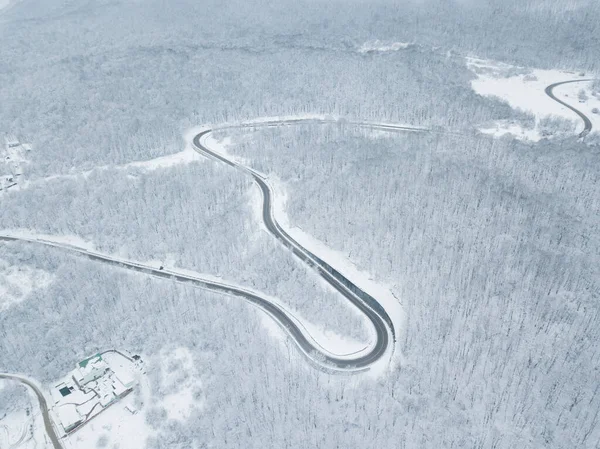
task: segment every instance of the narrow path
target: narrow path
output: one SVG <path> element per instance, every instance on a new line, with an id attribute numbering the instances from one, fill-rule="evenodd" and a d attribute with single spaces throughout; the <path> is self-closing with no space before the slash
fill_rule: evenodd
<path id="1" fill-rule="evenodd" d="M 30 424 L 30 420 L 27 420 L 23 425 L 21 432 L 21 434 L 17 441 L 9 446 L 9 449 L 15 449 L 19 447 L 24 441 L 28 433 L 29 428 Z"/>
<path id="2" fill-rule="evenodd" d="M 555 96 L 553 90 L 557 87 L 566 84 L 588 81 L 595 81 L 592 79 L 579 79 L 575 80 L 571 80 L 559 82 L 550 85 L 546 87 L 545 92 L 552 99 L 576 113 L 584 122 L 584 130 L 579 134 L 578 138 L 583 138 L 591 132 L 592 128 L 592 123 L 588 117 L 579 110 L 560 99 Z"/>

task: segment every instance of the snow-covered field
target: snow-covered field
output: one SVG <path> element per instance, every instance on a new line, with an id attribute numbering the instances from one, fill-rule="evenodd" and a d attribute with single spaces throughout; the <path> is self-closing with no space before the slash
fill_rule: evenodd
<path id="1" fill-rule="evenodd" d="M 130 449 L 143 449 L 146 445 L 146 439 L 154 433 L 146 422 L 147 407 L 145 405 L 150 403 L 150 398 L 152 394 L 152 390 L 148 381 L 145 376 L 141 376 L 139 384 L 135 388 L 134 392 L 107 409 L 63 440 L 63 444 L 66 449 L 77 449 L 99 447 L 118 447 Z"/>
<path id="2" fill-rule="evenodd" d="M 14 190 L 21 190 L 44 183 L 57 180 L 64 179 L 88 178 L 94 171 L 117 170 L 121 170 L 135 174 L 140 172 L 145 173 L 157 170 L 170 168 L 182 165 L 185 165 L 203 160 L 203 157 L 196 152 L 191 145 L 187 145 L 183 151 L 147 160 L 141 160 L 119 165 L 105 165 L 96 167 L 91 170 L 82 171 L 57 175 L 53 175 L 21 183 L 14 187 Z"/>
<path id="3" fill-rule="evenodd" d="M 26 266 L 18 266 L 12 265 L 0 259 L 0 312 L 6 310 L 12 305 L 25 300 L 30 293 L 36 289 L 45 287 L 51 283 L 53 276 L 49 273 L 45 271 L 36 269 Z"/>
<path id="4" fill-rule="evenodd" d="M 592 81 L 583 82 L 566 84 L 559 86 L 554 89 L 554 93 L 558 98 L 567 103 L 572 105 L 588 117 L 592 123 L 592 133 L 600 132 L 600 94 L 593 95 L 592 88 Z M 580 99 L 579 95 L 583 90 L 583 94 Z"/>
<path id="5" fill-rule="evenodd" d="M 541 133 L 535 128 L 526 127 L 516 122 L 503 120 L 499 120 L 490 125 L 478 128 L 480 132 L 494 136 L 499 137 L 509 134 L 519 139 L 537 142 L 542 138 Z"/>
<path id="6" fill-rule="evenodd" d="M 195 366 L 192 354 L 188 348 L 182 347 L 172 349 L 162 349 L 158 362 L 160 373 L 160 385 L 159 390 L 167 393 L 159 402 L 160 406 L 165 409 L 168 419 L 170 419 L 182 422 L 188 419 L 192 412 L 196 409 L 202 409 L 202 384 L 200 380 L 199 367 Z"/>
<path id="7" fill-rule="evenodd" d="M 136 168 L 145 171 L 153 171 L 159 169 L 170 168 L 179 165 L 185 165 L 203 159 L 193 148 L 191 145 L 187 145 L 183 151 L 169 155 L 144 161 L 138 161 L 126 164 L 121 166 L 117 166 L 118 169 Z"/>
<path id="8" fill-rule="evenodd" d="M 544 137 L 541 122 L 544 118 L 553 117 L 563 119 L 571 123 L 576 127 L 575 133 L 582 132 L 583 124 L 581 120 L 574 112 L 550 98 L 545 92 L 546 87 L 554 83 L 581 78 L 583 80 L 594 77 L 589 74 L 576 73 L 562 70 L 552 70 L 528 69 L 494 61 L 472 58 L 466 58 L 466 64 L 477 75 L 476 79 L 472 80 L 471 85 L 475 92 L 483 96 L 494 97 L 506 102 L 513 108 L 531 114 L 535 120 L 534 127 L 525 127 L 521 124 L 516 122 L 499 121 L 491 125 L 484 125 L 480 128 L 481 132 L 498 136 L 510 133 L 516 137 L 533 141 L 537 141 Z M 556 88 L 555 93 L 563 92 L 570 95 L 563 99 L 589 116 L 593 107 L 597 107 L 596 103 L 591 101 L 586 105 L 579 104 L 576 93 L 581 89 L 589 89 L 592 84 L 586 80 L 579 83 L 574 83 Z"/>
<path id="9" fill-rule="evenodd" d="M 21 389 L 26 396 L 24 408 L 21 403 L 16 407 L 10 404 L 0 404 L 0 448 L 15 449 L 43 449 L 52 447 L 47 439 L 44 428 L 43 420 L 36 397 L 30 389 L 12 381 L 0 380 L 0 392 L 4 389 Z"/>
<path id="10" fill-rule="evenodd" d="M 415 44 L 411 43 L 399 42 L 388 42 L 376 40 L 374 41 L 365 42 L 358 50 L 358 52 L 363 54 L 373 52 L 390 52 L 408 49 Z"/>

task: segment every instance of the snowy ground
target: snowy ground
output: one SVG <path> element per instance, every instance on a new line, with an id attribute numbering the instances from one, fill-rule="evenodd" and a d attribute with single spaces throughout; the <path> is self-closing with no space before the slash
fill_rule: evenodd
<path id="1" fill-rule="evenodd" d="M 413 43 L 395 42 L 387 42 L 376 40 L 374 41 L 365 42 L 358 50 L 358 52 L 363 54 L 373 52 L 390 52 L 402 50 L 409 48 L 414 45 Z"/>
<path id="2" fill-rule="evenodd" d="M 62 440 L 65 449 L 83 449 L 97 447 L 106 447 L 110 448 L 117 447 L 131 449 L 141 449 L 145 447 L 147 438 L 154 433 L 146 422 L 146 414 L 152 393 L 152 389 L 147 378 L 143 373 L 130 371 L 135 374 L 136 384 L 132 393 L 112 405 L 91 419 L 84 425 Z M 108 353 L 102 356 L 110 361 L 111 368 L 118 365 L 120 356 Z"/>
<path id="3" fill-rule="evenodd" d="M 467 65 L 478 77 L 471 82 L 472 88 L 480 95 L 498 98 L 506 102 L 513 108 L 529 113 L 534 117 L 535 121 L 529 128 L 519 123 L 502 121 L 489 125 L 482 126 L 479 130 L 485 133 L 499 136 L 509 133 L 518 138 L 536 141 L 544 137 L 541 120 L 550 117 L 557 117 L 569 122 L 576 128 L 574 132 L 579 134 L 583 129 L 583 124 L 580 118 L 572 111 L 550 98 L 545 92 L 545 88 L 554 83 L 581 78 L 586 79 L 595 77 L 593 75 L 557 70 L 528 69 L 494 61 L 472 58 L 466 58 Z M 566 102 L 581 110 L 589 116 L 595 103 L 590 100 L 589 105 L 580 105 L 575 94 L 581 89 L 590 89 L 591 82 L 584 81 L 580 83 L 574 83 L 556 88 L 555 93 L 564 92 L 570 95 L 564 98 Z"/>
<path id="4" fill-rule="evenodd" d="M 187 145 L 183 151 L 169 155 L 149 160 L 132 162 L 121 166 L 117 166 L 118 169 L 136 168 L 145 171 L 153 171 L 159 169 L 168 168 L 180 165 L 184 165 L 203 159 L 193 148 L 191 145 Z"/>
<path id="5" fill-rule="evenodd" d="M 0 391 L 4 388 L 22 388 L 28 398 L 26 408 L 15 408 L 9 411 L 6 415 L 0 414 L 0 448 L 15 449 L 43 449 L 52 447 L 46 437 L 44 427 L 42 415 L 39 408 L 39 404 L 34 394 L 30 389 L 12 381 L 0 380 Z M 1 404 L 3 409 L 11 406 L 6 404 Z"/>
<path id="6" fill-rule="evenodd" d="M 497 137 L 501 137 L 505 135 L 511 135 L 521 140 L 526 140 L 534 142 L 541 140 L 542 136 L 540 132 L 535 127 L 533 128 L 526 127 L 516 122 L 501 120 L 499 120 L 490 125 L 478 128 L 480 132 Z"/>
<path id="7" fill-rule="evenodd" d="M 41 270 L 33 269 L 27 266 L 17 266 L 11 265 L 0 258 L 0 312 L 6 310 L 12 305 L 25 300 L 33 290 L 44 288 L 52 282 L 53 276 L 48 272 Z"/>
<path id="8" fill-rule="evenodd" d="M 182 422 L 188 419 L 192 412 L 196 409 L 201 409 L 203 405 L 203 394 L 198 367 L 195 366 L 192 354 L 188 348 L 180 347 L 173 350 L 164 349 L 160 354 L 158 362 L 160 373 L 160 391 L 167 392 L 159 402 L 159 405 L 165 409 L 168 419 L 170 419 Z"/>
<path id="9" fill-rule="evenodd" d="M 587 116 L 593 124 L 592 133 L 600 133 L 600 93 L 594 96 L 591 88 L 592 86 L 592 81 L 587 82 L 573 83 L 559 86 L 554 89 L 554 93 L 558 98 L 567 103 L 572 105 Z M 578 95 L 582 89 L 585 94 L 585 99 L 580 100 Z"/>
<path id="10" fill-rule="evenodd" d="M 133 393 L 109 408 L 79 429 L 67 438 L 63 439 L 63 444 L 66 449 L 81 449 L 97 447 L 118 447 L 130 449 L 143 449 L 146 444 L 146 439 L 152 434 L 152 430 L 145 421 L 145 407 L 138 408 L 140 397 L 142 401 L 148 400 L 151 394 L 148 382 L 142 381 L 136 389 L 137 393 Z"/>
<path id="11" fill-rule="evenodd" d="M 136 161 L 121 165 L 110 165 L 100 166 L 90 170 L 50 176 L 23 182 L 13 188 L 13 190 L 22 190 L 34 185 L 41 184 L 51 181 L 62 179 L 88 178 L 94 171 L 115 170 L 119 170 L 129 172 L 132 174 L 145 173 L 161 169 L 166 169 L 181 165 L 185 165 L 204 160 L 203 157 L 193 150 L 192 145 L 187 145 L 183 151 L 160 157 L 148 160 Z"/>

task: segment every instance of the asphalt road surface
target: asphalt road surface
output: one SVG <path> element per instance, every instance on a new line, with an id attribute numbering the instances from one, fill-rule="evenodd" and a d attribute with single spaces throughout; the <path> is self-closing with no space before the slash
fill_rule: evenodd
<path id="1" fill-rule="evenodd" d="M 282 229 L 274 217 L 272 203 L 273 193 L 265 178 L 249 167 L 243 166 L 212 150 L 203 143 L 203 138 L 213 131 L 209 129 L 201 132 L 194 137 L 193 141 L 195 149 L 201 154 L 239 170 L 251 176 L 260 189 L 263 199 L 262 219 L 268 231 L 297 257 L 311 268 L 315 268 L 319 275 L 368 317 L 375 329 L 377 341 L 375 345 L 369 353 L 353 360 L 329 360 L 330 363 L 334 363 L 336 368 L 368 366 L 381 358 L 387 350 L 390 343 L 390 336 L 395 341 L 396 336 L 393 322 L 383 307 L 378 301 L 320 258 L 303 247 Z M 355 126 L 393 132 L 426 132 L 426 129 L 395 125 L 364 122 L 343 122 Z M 249 128 L 271 126 L 284 126 L 305 123 L 339 123 L 333 120 L 304 119 L 293 119 L 235 126 Z"/>
<path id="2" fill-rule="evenodd" d="M 395 343 L 395 330 L 391 319 L 381 304 L 324 261 L 303 247 L 281 228 L 273 216 L 272 205 L 273 193 L 265 178 L 250 168 L 240 165 L 213 151 L 200 142 L 203 138 L 213 130 L 207 130 L 195 136 L 193 141 L 197 151 L 210 158 L 217 160 L 251 175 L 261 190 L 263 197 L 263 220 L 269 232 L 303 262 L 317 271 L 319 275 L 367 316 L 375 328 L 377 340 L 374 346 L 366 353 L 353 357 L 349 355 L 337 357 L 324 352 L 307 337 L 293 318 L 281 307 L 253 292 L 234 286 L 170 270 L 160 269 L 130 261 L 119 259 L 82 248 L 67 244 L 40 239 L 6 235 L 0 235 L 0 241 L 29 243 L 57 248 L 95 261 L 138 272 L 158 278 L 166 279 L 220 293 L 241 298 L 257 306 L 272 317 L 288 334 L 298 346 L 311 364 L 324 371 L 335 372 L 345 371 L 352 372 L 365 370 L 378 360 L 384 356 L 390 344 L 390 336 Z M 10 374 L 0 374 L 0 379 L 9 379 L 21 382 L 31 388 L 37 396 L 42 414 L 46 431 L 55 449 L 63 449 L 52 423 L 44 395 L 35 384 L 26 378 Z M 344 122 L 350 125 L 391 132 L 426 132 L 426 129 L 392 125 L 362 122 Z M 333 120 L 298 119 L 232 126 L 226 128 L 252 128 L 262 126 L 277 126 L 311 122 L 318 123 L 338 123 Z"/>
<path id="3" fill-rule="evenodd" d="M 262 218 L 268 231 L 303 262 L 317 271 L 320 276 L 368 317 L 376 329 L 377 341 L 370 351 L 355 358 L 337 357 L 324 353 L 308 339 L 293 319 L 281 307 L 254 293 L 238 287 L 168 270 L 163 270 L 89 251 L 75 246 L 42 240 L 0 235 L 0 241 L 17 241 L 50 246 L 85 257 L 95 261 L 139 272 L 162 279 L 168 279 L 224 294 L 239 297 L 257 306 L 271 316 L 292 338 L 312 364 L 325 370 L 340 371 L 358 371 L 366 369 L 385 354 L 390 344 L 390 337 L 395 341 L 396 336 L 392 320 L 378 301 L 324 261 L 303 247 L 281 228 L 273 215 L 272 201 L 273 193 L 265 178 L 250 168 L 239 164 L 212 150 L 202 143 L 202 139 L 213 131 L 205 130 L 194 137 L 193 142 L 197 152 L 249 174 L 260 188 L 263 198 Z M 391 132 L 428 132 L 428 130 L 415 127 L 365 122 L 339 121 L 332 119 L 293 119 L 289 120 L 276 120 L 238 125 L 224 126 L 218 129 L 239 128 L 251 128 L 290 125 L 308 123 L 344 123 L 353 126 Z M 44 395 L 33 382 L 21 376 L 9 374 L 0 374 L 0 379 L 8 379 L 20 382 L 32 389 L 38 399 L 44 422 L 45 429 L 55 449 L 64 449 L 53 427 Z M 564 84 L 591 80 L 577 79 L 552 84 L 545 89 L 545 93 L 554 100 L 576 113 L 584 121 L 584 129 L 579 136 L 583 138 L 592 131 L 592 124 L 588 117 L 577 109 L 556 97 L 553 92 L 554 88 Z"/>
<path id="4" fill-rule="evenodd" d="M 197 151 L 204 155 L 251 175 L 261 190 L 263 197 L 263 220 L 269 232 L 302 261 L 317 271 L 319 275 L 367 316 L 376 331 L 376 343 L 367 351 L 361 351 L 355 355 L 334 355 L 323 351 L 302 329 L 298 321 L 279 305 L 262 297 L 258 294 L 240 287 L 171 270 L 161 270 L 157 268 L 117 258 L 67 244 L 40 239 L 8 235 L 0 235 L 0 241 L 16 241 L 53 247 L 99 262 L 161 278 L 195 286 L 200 288 L 241 298 L 257 306 L 268 314 L 285 330 L 307 358 L 311 364 L 322 370 L 333 372 L 346 371 L 350 372 L 366 370 L 375 362 L 383 357 L 390 346 L 390 341 L 395 342 L 396 334 L 392 320 L 379 302 L 320 258 L 303 247 L 284 231 L 273 217 L 272 208 L 273 192 L 264 178 L 249 167 L 242 166 L 213 151 L 201 143 L 202 138 L 213 131 L 207 130 L 197 135 L 193 140 Z M 394 132 L 427 132 L 425 129 L 394 125 L 363 122 L 343 122 L 355 126 Z M 224 127 L 220 129 L 265 126 L 277 126 L 304 123 L 338 123 L 332 120 L 294 120 L 276 121 Z"/>
<path id="5" fill-rule="evenodd" d="M 49 411 L 43 392 L 39 390 L 35 384 L 26 378 L 17 375 L 5 374 L 0 374 L 0 379 L 7 379 L 20 382 L 32 389 L 37 397 L 42 415 L 46 432 L 50 439 L 55 449 L 64 449 L 57 434 L 56 433 L 49 415 Z"/>
<path id="6" fill-rule="evenodd" d="M 239 287 L 171 270 L 157 268 L 121 259 L 114 258 L 108 255 L 93 252 L 71 245 L 39 239 L 0 235 L 0 241 L 27 243 L 52 247 L 77 255 L 82 256 L 94 261 L 141 273 L 158 278 L 169 280 L 220 293 L 241 298 L 257 306 L 271 316 L 291 337 L 311 363 L 315 366 L 326 371 L 358 371 L 367 369 L 372 363 L 380 358 L 387 348 L 387 340 L 377 342 L 374 348 L 367 354 L 356 358 L 336 357 L 325 353 L 308 338 L 303 332 L 292 316 L 281 307 L 255 293 Z"/>
<path id="7" fill-rule="evenodd" d="M 564 81 L 552 84 L 545 88 L 545 92 L 549 97 L 576 113 L 584 122 L 584 129 L 579 135 L 580 138 L 584 138 L 586 136 L 591 132 L 592 128 L 592 123 L 586 115 L 572 106 L 556 97 L 553 92 L 554 88 L 555 88 L 561 85 L 579 82 L 588 81 L 593 81 L 593 79 L 578 79 L 572 80 Z"/>

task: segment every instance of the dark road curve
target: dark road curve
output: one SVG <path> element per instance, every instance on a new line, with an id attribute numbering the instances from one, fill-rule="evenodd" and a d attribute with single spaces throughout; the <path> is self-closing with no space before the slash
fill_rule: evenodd
<path id="1" fill-rule="evenodd" d="M 47 246 L 60 249 L 67 252 L 86 257 L 90 260 L 141 273 L 158 278 L 170 280 L 219 293 L 241 298 L 257 306 L 271 316 L 292 338 L 313 366 L 327 372 L 347 372 L 364 371 L 384 354 L 387 347 L 387 339 L 378 340 L 370 352 L 355 358 L 351 358 L 342 356 L 338 357 L 323 352 L 311 342 L 285 310 L 267 299 L 247 290 L 230 285 L 170 270 L 162 270 L 149 266 L 115 258 L 70 245 L 42 240 L 5 235 L 0 235 L 0 241 L 15 242 Z"/>
<path id="2" fill-rule="evenodd" d="M 273 193 L 264 178 L 252 169 L 241 165 L 212 150 L 202 143 L 202 138 L 213 132 L 211 128 L 194 135 L 193 142 L 196 151 L 203 155 L 216 160 L 250 175 L 261 190 L 263 200 L 262 217 L 267 230 L 305 264 L 316 269 L 319 275 L 363 313 L 370 321 L 376 330 L 377 342 L 371 352 L 359 358 L 352 360 L 335 361 L 337 368 L 339 364 L 357 367 L 368 366 L 382 357 L 385 353 L 390 343 L 390 334 L 395 344 L 396 338 L 396 331 L 390 317 L 383 307 L 377 300 L 357 286 L 343 275 L 317 256 L 303 247 L 284 230 L 274 218 L 272 204 Z M 378 130 L 427 132 L 426 129 L 401 126 L 360 123 L 349 123 L 356 126 L 373 128 Z M 257 126 L 285 125 L 303 122 L 302 120 L 283 120 Z M 258 125 L 237 125 L 240 128 L 254 127 Z M 320 123 L 330 123 L 330 121 L 316 121 Z M 220 129 L 235 128 L 232 126 Z"/>
<path id="3" fill-rule="evenodd" d="M 395 344 L 396 338 L 393 322 L 385 310 L 377 300 L 359 288 L 327 263 L 303 247 L 284 231 L 275 219 L 272 212 L 272 193 L 269 186 L 261 176 L 250 168 L 239 165 L 204 146 L 200 139 L 213 131 L 207 130 L 195 135 L 193 142 L 198 152 L 251 175 L 261 190 L 263 198 L 263 221 L 269 232 L 303 262 L 317 270 L 321 277 L 366 315 L 376 329 L 377 341 L 368 353 L 354 357 L 348 355 L 338 357 L 322 351 L 309 340 L 288 313 L 276 304 L 248 290 L 170 270 L 162 270 L 149 266 L 116 258 L 71 245 L 34 238 L 29 238 L 0 234 L 0 241 L 25 243 L 53 247 L 98 262 L 134 271 L 158 278 L 177 282 L 243 299 L 257 306 L 271 316 L 292 338 L 312 365 L 326 372 L 358 372 L 368 370 L 370 366 L 384 356 L 390 344 L 390 334 Z M 7 379 L 20 382 L 31 388 L 37 396 L 42 414 L 46 431 L 55 449 L 64 449 L 54 429 L 45 397 L 35 384 L 26 378 L 19 375 L 0 373 L 0 379 Z M 356 126 L 392 132 L 414 131 L 427 133 L 426 129 L 400 126 L 363 123 L 352 123 Z M 307 120 L 288 121 L 258 125 L 265 126 L 303 122 Z M 256 125 L 239 125 L 238 128 L 258 126 Z M 326 119 L 319 123 L 330 123 Z M 220 128 L 236 128 L 233 126 Z"/>
<path id="4" fill-rule="evenodd" d="M 589 81 L 593 81 L 593 79 L 578 79 L 574 80 L 571 80 L 559 82 L 550 85 L 546 87 L 545 92 L 548 96 L 557 102 L 566 107 L 575 113 L 583 120 L 584 124 L 584 130 L 579 134 L 578 138 L 583 138 L 589 134 L 592 129 L 592 123 L 588 117 L 580 111 L 575 108 L 567 103 L 559 99 L 554 95 L 553 90 L 557 87 L 561 85 L 579 82 Z"/>
<path id="5" fill-rule="evenodd" d="M 0 379 L 5 379 L 20 382 L 32 389 L 37 397 L 43 418 L 45 429 L 55 449 L 63 449 L 61 442 L 53 427 L 51 419 L 49 415 L 47 403 L 42 391 L 40 391 L 36 384 L 26 378 L 21 376 L 9 374 L 4 374 L 0 373 Z"/>

